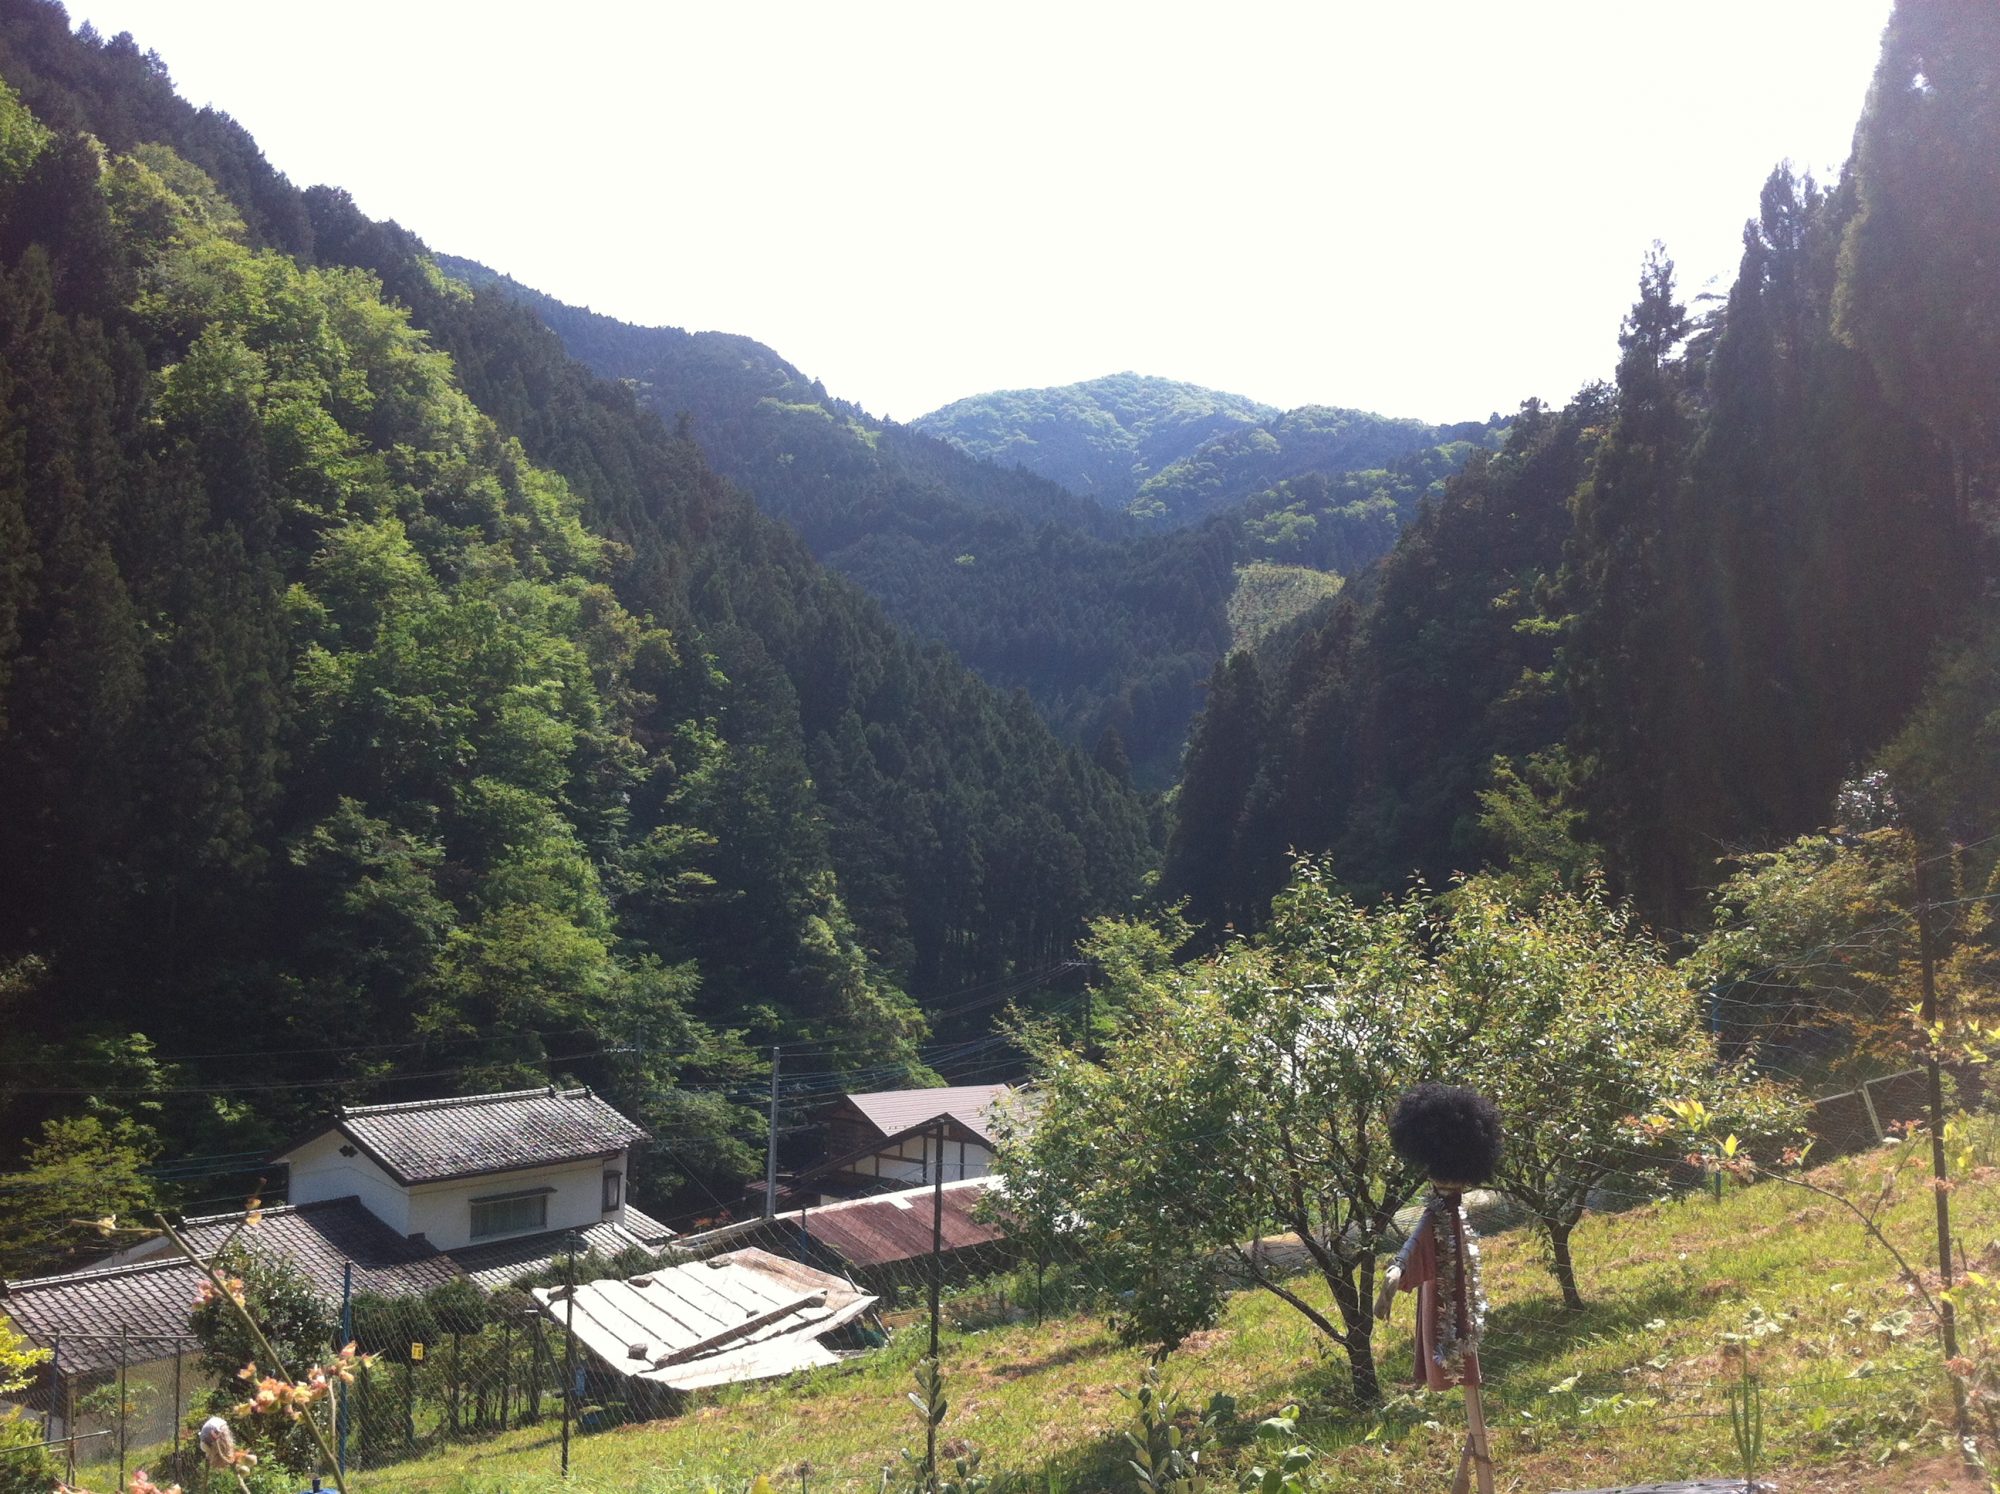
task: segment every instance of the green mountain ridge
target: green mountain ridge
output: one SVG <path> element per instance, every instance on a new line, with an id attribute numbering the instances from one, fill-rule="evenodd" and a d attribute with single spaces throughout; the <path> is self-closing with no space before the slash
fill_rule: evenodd
<path id="1" fill-rule="evenodd" d="M 1281 412 L 1260 402 L 1195 384 L 1126 372 L 1063 386 L 997 391 L 960 399 L 914 419 L 910 424 L 971 454 L 1004 467 L 1021 467 L 1114 510 L 1124 509 L 1147 479 L 1225 431 L 1274 419 Z"/>
<path id="2" fill-rule="evenodd" d="M 1464 441 L 1408 452 L 1374 470 L 1290 479 L 1201 525 L 1155 530 L 1033 474 L 972 457 L 942 438 L 877 418 L 829 393 L 773 350 L 743 336 L 634 326 L 557 300 L 474 261 L 442 255 L 438 263 L 462 281 L 517 301 L 563 338 L 568 351 L 604 376 L 620 380 L 661 417 L 694 437 L 715 467 L 748 490 L 762 509 L 795 527 L 819 560 L 861 585 L 905 626 L 948 645 L 986 680 L 1004 689 L 1023 689 L 1062 736 L 1094 751 L 1116 735 L 1115 756 L 1146 789 L 1165 789 L 1177 776 L 1188 721 L 1201 702 L 1204 681 L 1230 644 L 1229 608 L 1242 564 L 1268 560 L 1353 575 L 1387 551 L 1403 523 L 1473 447 Z M 1193 388 L 1126 376 L 1097 383 L 1135 392 Z M 1377 447 L 1350 441 L 1346 449 L 1370 455 Z M 1418 439 L 1432 430 L 1397 426 Z"/>

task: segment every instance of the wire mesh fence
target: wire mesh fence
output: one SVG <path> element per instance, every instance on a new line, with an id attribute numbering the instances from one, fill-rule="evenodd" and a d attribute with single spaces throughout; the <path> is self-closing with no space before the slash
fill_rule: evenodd
<path id="1" fill-rule="evenodd" d="M 1083 1488 L 1117 1438 L 1126 1403 L 1081 1401 L 1068 1367 L 1091 1362 L 1115 1383 L 1136 1382 L 1143 1360 L 1103 1329 L 1120 1307 L 1117 1285 L 1086 1245 L 994 1237 L 954 1246 L 947 1233 L 956 1185 L 911 1191 L 882 1204 L 941 1248 L 857 1263 L 839 1253 L 838 1204 L 740 1224 L 645 1262 L 563 1253 L 544 1270 L 482 1291 L 453 1290 L 399 1298 L 350 1296 L 340 1331 L 377 1358 L 341 1395 L 334 1433 L 350 1490 L 501 1490 L 557 1484 L 566 1462 L 586 1487 L 650 1492 L 746 1487 L 753 1474 L 783 1474 L 776 1488 L 879 1488 L 880 1470 L 921 1439 L 907 1416 L 908 1371 L 928 1349 L 934 1286 L 945 1373 L 978 1388 L 967 1414 L 1001 1393 L 1037 1406 L 1046 1423 L 1089 1422 L 1068 1487 Z M 747 1391 L 718 1390 L 725 1412 L 700 1412 L 709 1395 L 663 1397 L 569 1331 L 563 1287 L 653 1278 L 689 1256 L 715 1258 L 766 1250 L 838 1276 L 878 1299 L 836 1366 Z M 1484 1353 L 1508 1437 L 1564 1439 L 1584 1448 L 1636 1415 L 1656 1426 L 1703 1425 L 1725 1442 L 1731 1381 L 1724 1364 L 1683 1361 L 1645 1371 L 1647 1322 L 1666 1309 L 1650 1298 L 1621 1299 L 1609 1287 L 1584 1320 L 1564 1311 L 1545 1278 L 1526 1268 L 1501 1278 Z M 140 1466 L 178 1472 L 191 1492 L 209 1487 L 191 1455 L 192 1430 L 213 1406 L 242 1393 L 198 1374 L 191 1340 L 162 1341 L 127 1332 L 69 1344 L 73 1373 L 61 1404 L 40 1407 L 70 1481 L 103 1492 Z M 1838 1359 L 1797 1378 L 1766 1383 L 1774 1437 L 1826 1440 L 1881 1423 L 1887 1404 L 1920 1403 L 1936 1389 L 1937 1369 L 1920 1354 L 1880 1355 L 1863 1378 Z M 1238 1303 L 1221 1331 L 1241 1336 L 1243 1356 L 1194 1350 L 1194 1371 L 1239 1394 L 1282 1382 L 1288 1394 L 1338 1403 L 1341 1367 L 1303 1326 Z M 1908 1079 L 1895 1073 L 1818 1105 L 1814 1128 L 1863 1151 L 1907 1117 Z M 1636 1367 L 1556 1385 L 1536 1381 L 1577 1334 L 1634 1339 Z M 1303 1243 L 1276 1235 L 1245 1244 L 1259 1272 L 1300 1295 L 1324 1300 Z M 1523 1214 L 1500 1199 L 1479 1199 L 1475 1218 L 1510 1261 L 1533 1255 Z M 1426 1418 L 1452 1414 L 1392 1391 L 1387 1409 L 1355 1420 L 1421 1438 Z M 829 1433 L 803 1410 L 827 1397 L 854 1418 L 863 1453 L 828 1458 Z M 1658 1184 L 1607 1185 L 1597 1203 L 1606 1212 L 1659 1199 Z M 1407 1330 L 1382 1329 L 1376 1345 L 1388 1382 L 1405 1372 Z M 736 1427 L 729 1450 L 701 1453 L 694 1433 L 721 1413 Z M 1698 1258 L 1684 1272 L 1690 1302 L 1713 1289 Z M 640 1437 L 599 1437 L 612 1427 L 663 1418 Z M 1228 1140 L 1217 1137 L 1214 1153 L 1189 1165 L 1227 1166 Z M 1268 1379 L 1245 1378 L 1248 1358 L 1266 1363 Z M 1251 1303 L 1262 1295 L 1242 1278 L 1233 1283 Z"/>

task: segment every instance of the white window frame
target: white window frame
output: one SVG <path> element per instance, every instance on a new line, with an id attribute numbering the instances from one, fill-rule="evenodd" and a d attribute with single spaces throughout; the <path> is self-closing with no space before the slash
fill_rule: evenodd
<path id="1" fill-rule="evenodd" d="M 476 1198 L 469 1201 L 470 1217 L 470 1237 L 475 1241 L 529 1233 L 547 1229 L 547 1206 L 552 1187 Z M 490 1212 L 502 1206 L 518 1207 L 532 1204 L 532 1209 L 522 1209 L 523 1213 L 532 1213 L 536 1216 L 532 1222 L 508 1223 L 492 1228 Z M 481 1211 L 488 1211 L 488 1228 L 481 1229 Z"/>

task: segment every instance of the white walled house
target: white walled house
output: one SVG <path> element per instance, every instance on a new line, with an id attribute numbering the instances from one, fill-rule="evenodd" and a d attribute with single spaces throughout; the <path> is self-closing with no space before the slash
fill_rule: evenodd
<path id="1" fill-rule="evenodd" d="M 905 1188 L 938 1180 L 950 1183 L 986 1177 L 991 1171 L 994 1144 L 993 1119 L 995 1108 L 1011 1103 L 1016 1091 L 1005 1083 L 845 1094 L 820 1112 L 828 1159 L 798 1178 L 799 1189 L 816 1192 L 822 1202 Z"/>
<path id="2" fill-rule="evenodd" d="M 545 1232 L 627 1223 L 626 1187 L 632 1149 L 647 1133 L 587 1089 L 550 1089 L 342 1109 L 328 1128 L 286 1148 L 273 1159 L 289 1166 L 288 1200 L 295 1205 L 352 1196 L 392 1230 L 447 1252 Z"/>
<path id="3" fill-rule="evenodd" d="M 289 1262 L 328 1306 L 337 1306 L 345 1290 L 391 1297 L 418 1296 L 461 1278 L 488 1291 L 551 1269 L 572 1246 L 607 1258 L 635 1248 L 656 1255 L 675 1233 L 626 1201 L 630 1164 L 647 1133 L 587 1089 L 544 1089 L 343 1109 L 321 1128 L 275 1155 L 290 1167 L 289 1203 L 182 1220 L 182 1238 L 205 1257 L 231 1244 Z M 202 1277 L 162 1239 L 152 1238 L 88 1269 L 0 1284 L 0 1314 L 53 1357 L 40 1373 L 41 1405 L 60 1406 L 62 1387 L 103 1382 L 129 1348 L 134 1365 L 193 1349 L 187 1319 Z"/>

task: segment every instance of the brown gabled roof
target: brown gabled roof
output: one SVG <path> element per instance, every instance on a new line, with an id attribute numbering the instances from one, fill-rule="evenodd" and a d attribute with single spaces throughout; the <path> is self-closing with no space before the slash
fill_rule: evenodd
<path id="1" fill-rule="evenodd" d="M 649 1138 L 644 1130 L 585 1087 L 562 1090 L 551 1088 L 341 1109 L 333 1125 L 403 1186 L 442 1181 L 612 1155 Z M 288 1156 L 303 1140 L 279 1155 Z"/>
<path id="2" fill-rule="evenodd" d="M 1013 1092 L 1010 1085 L 994 1084 L 846 1094 L 843 1099 L 857 1110 L 885 1137 L 906 1133 L 941 1116 L 950 1116 L 987 1143 L 992 1141 L 990 1112 L 995 1103 Z"/>

